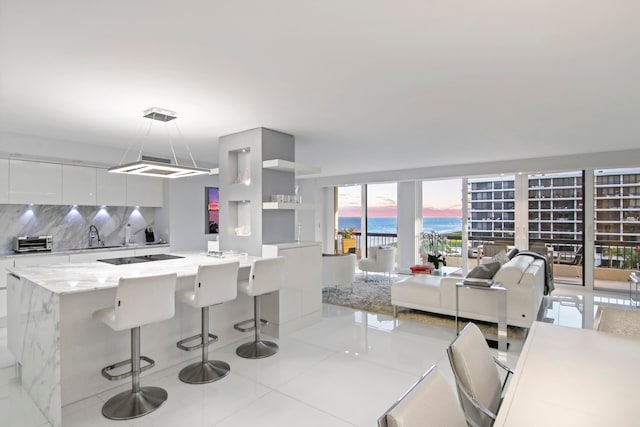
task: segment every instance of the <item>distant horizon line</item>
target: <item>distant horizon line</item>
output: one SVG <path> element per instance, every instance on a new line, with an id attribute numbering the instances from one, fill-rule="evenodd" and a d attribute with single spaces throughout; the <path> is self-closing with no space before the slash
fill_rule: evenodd
<path id="1" fill-rule="evenodd" d="M 423 216 L 423 218 L 462 218 L 462 216 L 444 215 L 440 215 L 436 216 Z M 389 216 L 375 215 L 371 216 L 370 214 L 369 218 L 397 218 L 397 216 Z M 339 216 L 339 218 L 363 218 L 360 216 Z"/>

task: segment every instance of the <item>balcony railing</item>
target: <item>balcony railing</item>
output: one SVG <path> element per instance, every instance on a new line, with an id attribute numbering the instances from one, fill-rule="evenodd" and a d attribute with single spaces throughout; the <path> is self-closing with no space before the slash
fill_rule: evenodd
<path id="1" fill-rule="evenodd" d="M 595 267 L 604 268 L 640 270 L 640 242 L 615 242 L 595 241 Z M 547 244 L 553 248 L 554 256 L 554 262 L 567 261 L 573 260 L 583 244 L 578 240 L 566 240 L 554 239 L 553 241 L 537 239 L 530 239 L 530 244 L 537 242 Z M 457 235 L 452 236 L 443 234 L 436 237 L 442 240 L 443 244 L 441 251 L 446 256 L 460 257 L 462 253 L 462 242 L 461 237 Z M 398 233 L 368 233 L 366 247 L 389 245 L 398 245 Z M 478 246 L 491 243 L 495 244 L 502 243 L 506 245 L 514 245 L 513 239 L 496 239 L 486 240 L 469 238 L 468 257 L 476 258 Z M 356 241 L 356 249 L 362 251 L 363 247 L 362 242 L 362 234 L 358 232 L 354 234 Z M 342 237 L 338 235 L 338 248 L 342 249 Z"/>
<path id="2" fill-rule="evenodd" d="M 362 243 L 363 238 L 360 232 L 353 233 L 356 240 L 356 249 L 362 251 L 364 247 L 380 246 L 393 245 L 397 245 L 397 233 L 367 233 L 367 244 L 363 246 Z M 338 248 L 341 249 L 342 247 L 342 237 L 338 234 Z"/>
<path id="3" fill-rule="evenodd" d="M 640 269 L 640 242 L 620 242 L 594 241 L 594 266 L 600 268 L 623 269 L 636 270 Z M 530 239 L 530 243 L 535 242 L 545 243 L 553 248 L 554 254 L 555 262 L 574 260 L 579 250 L 583 247 L 583 242 L 576 240 L 564 240 L 554 239 L 554 241 Z"/>

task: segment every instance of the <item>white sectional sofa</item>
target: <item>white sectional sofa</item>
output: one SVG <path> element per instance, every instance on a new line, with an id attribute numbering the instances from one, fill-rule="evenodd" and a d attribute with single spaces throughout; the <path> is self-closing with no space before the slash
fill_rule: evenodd
<path id="1" fill-rule="evenodd" d="M 544 261 L 528 255 L 519 255 L 502 265 L 492 279 L 507 289 L 507 324 L 515 326 L 530 328 L 537 315 L 542 301 L 545 281 L 545 270 Z M 414 275 L 402 281 L 394 283 L 391 288 L 391 302 L 394 307 L 394 314 L 401 307 L 454 316 L 455 312 L 455 291 L 456 283 L 462 281 L 461 277 L 422 275 Z M 497 321 L 496 303 L 493 299 L 494 292 L 490 292 L 480 289 L 461 289 L 459 295 L 459 316 L 466 318 L 493 322 Z"/>

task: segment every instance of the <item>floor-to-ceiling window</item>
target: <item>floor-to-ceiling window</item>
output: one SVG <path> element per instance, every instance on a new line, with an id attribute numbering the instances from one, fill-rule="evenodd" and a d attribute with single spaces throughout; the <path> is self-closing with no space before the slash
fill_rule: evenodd
<path id="1" fill-rule="evenodd" d="M 353 236 L 355 247 L 355 251 L 359 254 L 361 250 L 361 230 L 363 229 L 362 208 L 362 185 L 353 185 L 351 186 L 343 186 L 337 188 L 337 216 L 336 251 L 341 253 L 350 251 L 350 242 L 343 242 L 343 236 L 347 236 L 346 232 L 354 230 Z"/>
<path id="2" fill-rule="evenodd" d="M 471 248 L 471 256 L 477 256 L 477 247 L 508 247 L 515 244 L 520 250 L 531 250 L 547 254 L 553 262 L 554 275 L 557 282 L 583 285 L 584 218 L 583 171 L 571 171 L 558 173 L 539 173 L 526 176 L 505 176 L 469 179 L 469 241 Z M 519 194 L 516 189 L 518 181 L 523 183 Z"/>
<path id="3" fill-rule="evenodd" d="M 381 184 L 367 184 L 366 189 L 366 246 L 393 245 L 397 245 L 397 183 L 383 183 Z"/>
<path id="4" fill-rule="evenodd" d="M 422 181 L 422 218 L 425 246 L 431 245 L 436 242 L 437 250 L 445 255 L 449 265 L 460 266 L 462 250 L 462 179 L 456 179 Z M 432 249 L 423 248 L 427 251 Z"/>
<path id="5" fill-rule="evenodd" d="M 469 251 L 472 258 L 478 256 L 478 247 L 489 244 L 504 245 L 513 245 L 515 234 L 515 177 L 511 175 L 468 179 L 468 204 L 469 220 L 468 224 L 469 236 Z"/>
<path id="6" fill-rule="evenodd" d="M 397 245 L 397 183 L 384 183 L 382 184 L 374 184 L 343 186 L 337 188 L 337 213 L 338 217 L 337 224 L 336 246 L 337 252 L 347 252 L 351 241 L 343 242 L 346 232 L 354 230 L 353 236 L 356 240 L 356 253 L 360 256 L 365 256 L 367 247 L 383 245 Z M 363 214 L 363 200 L 366 200 L 365 209 Z"/>
<path id="7" fill-rule="evenodd" d="M 628 290 L 627 280 L 631 271 L 640 270 L 640 168 L 633 169 L 611 169 L 595 170 L 594 177 L 594 287 L 604 289 Z"/>
<path id="8" fill-rule="evenodd" d="M 528 176 L 528 211 L 529 247 L 535 249 L 545 246 L 549 248 L 548 254 L 553 256 L 553 266 L 554 280 L 559 283 L 583 285 L 584 235 L 584 211 L 583 171 L 570 171 L 569 172 L 532 174 Z"/>

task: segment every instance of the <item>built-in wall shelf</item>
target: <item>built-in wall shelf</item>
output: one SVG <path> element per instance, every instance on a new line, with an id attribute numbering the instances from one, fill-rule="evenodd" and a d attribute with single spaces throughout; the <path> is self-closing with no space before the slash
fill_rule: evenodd
<path id="1" fill-rule="evenodd" d="M 227 153 L 228 157 L 227 165 L 228 165 L 226 181 L 230 184 L 243 184 L 248 185 L 251 180 L 251 151 L 249 147 L 244 147 L 244 148 L 232 150 Z"/>
<path id="2" fill-rule="evenodd" d="M 237 201 L 229 201 L 228 206 L 229 215 L 228 234 L 235 236 L 251 236 L 251 202 L 248 200 L 239 200 Z"/>
<path id="3" fill-rule="evenodd" d="M 263 209 L 268 210 L 309 210 L 314 209 L 314 204 L 296 203 L 270 202 L 263 202 Z"/>
<path id="4" fill-rule="evenodd" d="M 308 165 L 284 160 L 280 159 L 264 160 L 263 163 L 263 168 L 268 169 L 287 172 L 294 172 L 299 175 L 319 173 L 321 172 L 321 168 L 316 166 Z"/>

